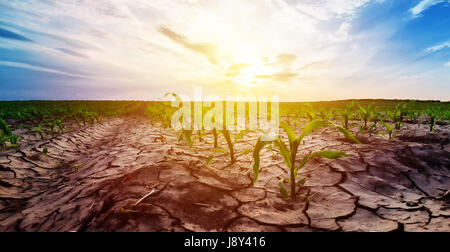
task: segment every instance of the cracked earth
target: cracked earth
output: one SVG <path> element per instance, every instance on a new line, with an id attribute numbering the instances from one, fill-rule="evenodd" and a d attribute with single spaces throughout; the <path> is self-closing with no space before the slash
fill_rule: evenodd
<path id="1" fill-rule="evenodd" d="M 280 178 L 289 176 L 283 160 L 266 148 L 262 151 L 261 172 L 257 183 L 253 185 L 252 160 L 251 153 L 238 155 L 236 163 L 230 165 L 227 154 L 218 154 L 211 164 L 205 165 L 207 158 L 211 153 L 213 141 L 209 134 L 201 144 L 196 139 L 195 152 L 182 142 L 178 143 L 176 133 L 171 130 L 150 126 L 148 120 L 139 116 L 111 120 L 67 133 L 52 139 L 38 140 L 30 133 L 26 144 L 18 149 L 0 151 L 0 231 L 266 231 L 450 231 L 450 146 L 441 143 L 449 133 L 450 126 L 437 126 L 436 132 L 428 134 L 426 126 L 406 125 L 397 140 L 390 142 L 378 136 L 371 136 L 365 145 L 350 144 L 332 129 L 319 130 L 307 137 L 297 156 L 299 163 L 304 154 L 324 149 L 346 151 L 349 157 L 337 160 L 313 159 L 299 174 L 308 179 L 295 200 L 281 198 L 278 187 Z M 251 133 L 236 145 L 237 153 L 253 146 L 257 138 L 256 133 Z M 219 148 L 226 148 L 225 140 L 220 136 Z M 43 153 L 44 146 L 48 149 L 48 155 Z"/>

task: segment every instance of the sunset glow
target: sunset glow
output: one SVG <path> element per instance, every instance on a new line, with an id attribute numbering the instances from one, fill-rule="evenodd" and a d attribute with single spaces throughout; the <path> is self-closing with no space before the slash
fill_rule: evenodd
<path id="1" fill-rule="evenodd" d="M 0 3 L 0 79 L 3 99 L 158 99 L 171 90 L 189 94 L 194 86 L 202 86 L 207 93 L 216 94 L 253 93 L 276 93 L 285 101 L 327 100 L 353 98 L 408 98 L 449 100 L 450 69 L 448 65 L 449 60 L 450 24 L 448 1 L 373 0 L 321 1 L 297 0 L 225 1 L 196 0 L 110 1 L 66 1 L 8 1 Z"/>

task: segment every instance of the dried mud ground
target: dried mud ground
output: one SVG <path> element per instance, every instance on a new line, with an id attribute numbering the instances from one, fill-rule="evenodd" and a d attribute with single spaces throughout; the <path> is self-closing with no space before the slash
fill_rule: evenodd
<path id="1" fill-rule="evenodd" d="M 346 151 L 349 156 L 339 160 L 313 159 L 300 174 L 308 179 L 296 200 L 285 200 L 280 197 L 278 186 L 279 179 L 288 175 L 282 159 L 273 156 L 267 147 L 262 153 L 262 170 L 257 183 L 252 185 L 251 153 L 239 156 L 236 163 L 228 166 L 227 154 L 220 154 L 206 167 L 206 159 L 211 154 L 212 140 L 209 135 L 202 144 L 196 141 L 196 151 L 177 141 L 176 132 L 150 126 L 147 118 L 127 117 L 112 120 L 67 133 L 52 139 L 38 140 L 31 134 L 20 148 L 0 151 L 0 231 L 450 231 L 449 191 L 450 187 L 450 146 L 443 140 L 448 139 L 449 126 L 437 126 L 436 132 L 428 133 L 426 126 L 406 125 L 397 139 L 390 142 L 378 136 L 371 136 L 364 145 L 348 144 L 334 129 L 322 129 L 307 137 L 298 155 L 298 161 L 305 154 L 323 149 Z M 236 145 L 237 153 L 252 146 L 258 137 L 253 132 Z M 134 206 L 137 201 L 151 192 L 152 194 Z M 227 147 L 221 136 L 219 146 Z M 48 156 L 42 153 L 44 147 L 48 148 Z M 304 198 L 316 194 L 309 201 Z M 16 133 L 26 136 L 25 132 Z"/>

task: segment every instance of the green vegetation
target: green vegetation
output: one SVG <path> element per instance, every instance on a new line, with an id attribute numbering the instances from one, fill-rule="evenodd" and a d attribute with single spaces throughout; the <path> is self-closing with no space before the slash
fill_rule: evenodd
<path id="1" fill-rule="evenodd" d="M 71 124 L 76 123 L 79 127 L 83 127 L 89 124 L 100 122 L 106 118 L 111 118 L 127 114 L 132 112 L 143 106 L 144 102 L 124 101 L 16 101 L 8 102 L 0 101 L 0 145 L 4 147 L 9 142 L 9 147 L 14 147 L 18 145 L 19 138 L 12 131 L 9 127 L 7 122 L 13 125 L 13 129 L 30 129 L 42 139 L 48 136 L 54 137 L 64 133 L 65 129 L 71 128 Z"/>
<path id="2" fill-rule="evenodd" d="M 17 146 L 18 137 L 12 133 L 12 132 L 7 123 L 1 118 L 0 119 L 0 146 L 4 147 L 8 141 L 11 145 L 11 147 L 13 147 Z"/>
<path id="3" fill-rule="evenodd" d="M 288 147 L 279 135 L 277 140 L 271 142 L 267 141 L 263 141 L 259 138 L 254 148 L 253 155 L 254 162 L 253 166 L 254 178 L 254 183 L 256 183 L 260 169 L 260 153 L 265 145 L 273 143 L 279 149 L 279 153 L 283 158 L 286 165 L 290 171 L 290 178 L 282 178 L 279 183 L 280 187 L 280 192 L 284 198 L 288 196 L 287 191 L 284 186 L 286 181 L 290 186 L 290 197 L 295 198 L 296 187 L 301 186 L 306 182 L 305 178 L 297 180 L 298 172 L 313 158 L 317 156 L 330 159 L 336 159 L 346 155 L 344 152 L 323 150 L 318 152 L 314 152 L 304 157 L 298 167 L 295 162 L 298 150 L 305 136 L 320 128 L 332 126 L 336 127 L 339 131 L 352 140 L 359 142 L 348 131 L 341 127 L 326 121 L 318 120 L 314 120 L 306 125 L 303 129 L 302 133 L 298 136 L 296 136 L 294 130 L 287 124 L 283 122 L 279 123 L 288 136 L 289 143 Z"/>
<path id="4" fill-rule="evenodd" d="M 300 162 L 296 163 L 297 153 L 305 142 L 305 137 L 311 133 L 321 128 L 331 128 L 342 134 L 353 143 L 361 144 L 362 139 L 354 136 L 358 132 L 361 137 L 366 133 L 365 139 L 374 135 L 382 135 L 389 140 L 393 140 L 395 135 L 409 125 L 414 124 L 428 124 L 431 133 L 436 129 L 436 125 L 448 124 L 450 119 L 450 102 L 426 101 L 364 100 L 349 100 L 345 101 L 303 103 L 280 103 L 281 124 L 281 129 L 287 134 L 288 144 L 280 135 L 275 141 L 263 141 L 259 138 L 253 148 L 244 150 L 236 155 L 236 145 L 245 137 L 249 130 L 244 130 L 233 132 L 224 125 L 223 129 L 205 129 L 203 124 L 200 128 L 182 129 L 177 132 L 179 142 L 183 140 L 195 151 L 195 141 L 204 142 L 208 134 L 212 134 L 213 141 L 212 154 L 207 157 L 206 165 L 212 162 L 217 152 L 228 153 L 230 163 L 234 163 L 240 155 L 245 155 L 253 152 L 253 161 L 254 183 L 256 183 L 260 172 L 260 153 L 266 146 L 271 150 L 274 158 L 278 154 L 282 157 L 289 170 L 289 177 L 281 179 L 279 183 L 280 194 L 284 197 L 295 197 L 297 189 L 305 184 L 306 178 L 298 178 L 299 170 L 305 167 L 310 160 L 317 157 L 335 159 L 347 156 L 344 152 L 338 151 L 323 150 L 305 155 Z M 17 131 L 27 129 L 38 138 L 45 139 L 57 136 L 71 130 L 75 127 L 83 127 L 116 117 L 127 115 L 144 116 L 149 119 L 149 126 L 166 128 L 170 127 L 173 113 L 182 107 L 183 102 L 179 96 L 173 93 L 169 93 L 178 103 L 179 107 L 172 107 L 170 102 L 158 101 L 145 102 L 131 101 L 26 101 L 0 102 L 0 147 L 17 147 L 20 142 Z M 219 146 L 218 140 L 222 134 L 226 142 L 226 147 Z M 298 137 L 295 132 L 299 126 L 303 126 Z M 208 108 L 203 107 L 203 116 L 208 112 Z M 43 153 L 48 156 L 48 148 L 43 148 Z M 290 185 L 290 192 L 285 188 Z M 226 110 L 223 117 L 225 123 Z M 385 129 L 379 128 L 380 123 Z M 249 119 L 247 114 L 245 120 Z"/>

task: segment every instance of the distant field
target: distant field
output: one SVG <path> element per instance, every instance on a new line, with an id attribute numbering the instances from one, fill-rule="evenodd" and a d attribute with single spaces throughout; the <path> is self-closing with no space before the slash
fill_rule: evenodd
<path id="1" fill-rule="evenodd" d="M 171 116 L 177 108 L 171 107 L 169 102 L 153 101 L 0 101 L 0 125 L 2 129 L 0 133 L 0 146 L 16 147 L 19 139 L 12 131 L 19 129 L 27 129 L 42 139 L 50 136 L 54 137 L 62 134 L 66 131 L 78 127 L 84 127 L 90 124 L 99 123 L 109 118 L 118 117 L 132 113 L 148 117 L 151 125 L 157 124 L 165 128 L 169 127 L 171 123 Z M 401 100 L 340 100 L 342 101 L 304 102 L 282 102 L 279 107 L 281 120 L 296 127 L 303 120 L 311 121 L 320 119 L 321 120 L 338 122 L 345 130 L 349 130 L 356 125 L 354 121 L 359 121 L 362 135 L 363 130 L 370 131 L 385 126 L 388 131 L 390 126 L 383 123 L 392 123 L 396 129 L 400 128 L 401 124 L 406 122 L 415 123 L 429 124 L 432 131 L 435 124 L 447 124 L 450 119 L 450 102 Z M 204 113 L 210 108 L 203 108 Z M 179 98 L 175 93 L 174 98 Z M 269 117 L 271 112 L 269 107 Z M 181 139 L 184 133 L 180 135 Z"/>
<path id="2" fill-rule="evenodd" d="M 175 109 L 169 102 L 119 101 L 32 101 L 0 102 L 0 232 L 7 231 L 296 231 L 450 231 L 448 200 L 450 193 L 450 146 L 449 103 L 385 100 L 359 100 L 304 103 L 280 103 L 280 134 L 271 140 L 262 140 L 263 129 L 246 129 L 237 131 L 228 129 L 183 129 L 176 131 L 170 127 Z"/>

